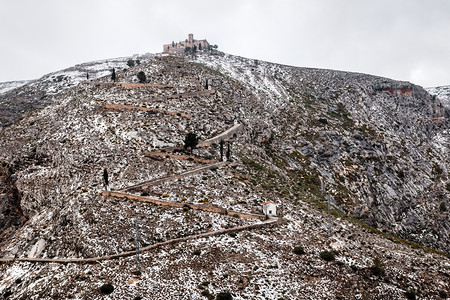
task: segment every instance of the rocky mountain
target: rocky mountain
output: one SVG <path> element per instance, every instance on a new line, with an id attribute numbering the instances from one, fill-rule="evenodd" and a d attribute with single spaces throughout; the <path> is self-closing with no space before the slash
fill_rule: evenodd
<path id="1" fill-rule="evenodd" d="M 439 98 L 442 104 L 448 108 L 450 108 L 450 86 L 442 86 L 438 87 L 428 88 L 426 90 L 432 95 L 433 95 Z"/>
<path id="2" fill-rule="evenodd" d="M 153 55 L 147 54 L 145 55 L 136 55 L 132 57 L 127 57 L 89 62 L 81 64 L 59 71 L 48 74 L 37 80 L 19 81 L 0 83 L 0 130 L 4 127 L 8 126 L 21 119 L 36 109 L 40 109 L 51 103 L 56 95 L 67 89 L 71 88 L 86 80 L 94 80 L 111 73 L 112 68 L 121 69 L 125 69 L 129 67 L 127 64 L 130 60 L 134 63 L 146 60 Z"/>
<path id="3" fill-rule="evenodd" d="M 138 66 L 125 66 L 129 58 L 90 64 L 102 69 L 88 81 L 82 79 L 89 65 L 83 65 L 51 75 L 1 94 L 2 120 L 0 160 L 2 164 L 0 171 L 2 203 L 0 267 L 2 274 L 0 293 L 11 299 L 40 298 L 125 299 L 210 299 L 231 296 L 235 299 L 383 299 L 446 298 L 450 289 L 449 234 L 449 129 L 450 111 L 440 100 L 414 84 L 364 74 L 286 66 L 233 56 L 215 51 L 200 53 L 196 57 L 146 56 Z M 261 206 L 267 201 L 276 202 L 278 215 L 265 220 Z M 195 149 L 183 149 L 187 133 L 195 133 L 200 141 Z M 113 65 L 117 68 L 117 82 L 111 82 L 110 70 Z M 146 73 L 145 83 L 138 83 L 138 72 Z"/>

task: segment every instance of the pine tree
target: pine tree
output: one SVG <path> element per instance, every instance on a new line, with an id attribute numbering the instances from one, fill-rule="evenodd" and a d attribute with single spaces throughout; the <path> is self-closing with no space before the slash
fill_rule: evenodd
<path id="1" fill-rule="evenodd" d="M 116 75 L 115 68 L 112 69 L 112 74 L 111 78 L 115 83 L 116 79 Z"/>
<path id="2" fill-rule="evenodd" d="M 224 147 L 224 141 L 222 140 L 220 140 L 220 160 L 223 161 Z"/>
<path id="3" fill-rule="evenodd" d="M 103 176 L 105 188 L 107 189 L 108 185 L 109 181 L 108 183 L 108 173 L 106 169 L 106 167 L 103 171 Z"/>
<path id="4" fill-rule="evenodd" d="M 207 91 L 209 88 L 208 79 L 206 79 L 205 88 Z"/>
<path id="5" fill-rule="evenodd" d="M 230 142 L 228 142 L 226 155 L 227 161 L 231 161 L 231 153 Z"/>

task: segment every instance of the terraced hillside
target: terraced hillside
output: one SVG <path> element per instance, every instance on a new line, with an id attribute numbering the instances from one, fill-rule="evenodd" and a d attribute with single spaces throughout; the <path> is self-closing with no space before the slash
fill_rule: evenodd
<path id="1" fill-rule="evenodd" d="M 2 142 L 0 148 L 2 197 L 1 268 L 0 292 L 12 299 L 31 298 L 133 298 L 156 299 L 167 298 L 204 299 L 228 291 L 237 299 L 339 299 L 402 298 L 416 296 L 427 298 L 444 297 L 450 286 L 450 264 L 447 257 L 423 246 L 449 253 L 449 111 L 423 89 L 412 84 L 361 74 L 284 66 L 218 53 L 205 53 L 195 57 L 151 57 L 137 66 L 117 71 L 117 83 L 112 83 L 109 75 L 61 89 L 43 107 L 0 131 Z M 277 203 L 280 220 L 260 229 L 261 221 L 243 216 L 261 214 L 262 203 L 268 199 Z M 224 139 L 224 154 L 220 154 L 220 143 L 200 143 L 191 156 L 183 151 L 184 138 L 192 131 L 204 142 L 218 135 Z M 57 263 L 65 258 L 115 257 L 95 264 Z M 136 219 L 140 220 L 138 227 L 140 247 L 150 247 L 139 255 L 119 256 L 136 248 Z M 109 190 L 131 193 L 126 197 L 114 197 L 115 193 L 105 193 L 104 170 L 108 172 Z M 100 287 L 110 281 L 115 290 L 104 296 Z M 10 104 L 16 97 L 13 90 L 1 99 Z M 147 84 L 139 84 L 136 74 L 146 72 Z M 240 127 L 239 131 L 227 135 L 227 130 Z M 206 164 L 218 164 L 192 173 Z M 327 216 L 328 199 L 333 213 Z M 135 201 L 146 197 L 155 201 Z M 154 204 L 173 203 L 174 207 Z"/>

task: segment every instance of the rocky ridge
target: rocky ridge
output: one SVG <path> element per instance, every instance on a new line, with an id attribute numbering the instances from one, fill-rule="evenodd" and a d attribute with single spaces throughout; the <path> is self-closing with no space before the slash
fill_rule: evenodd
<path id="1" fill-rule="evenodd" d="M 138 277 L 133 257 L 107 261 L 98 265 L 62 265 L 16 262 L 0 264 L 4 277 L 0 282 L 0 291 L 14 299 L 26 297 L 49 297 L 99 298 L 101 284 L 112 281 L 116 289 L 108 298 L 119 299 L 140 295 L 146 298 L 180 298 L 201 299 L 228 289 L 237 299 L 300 298 L 401 298 L 412 294 L 427 298 L 441 297 L 449 288 L 450 265 L 447 258 L 401 240 L 383 231 L 448 252 L 449 215 L 448 210 L 448 163 L 449 111 L 435 98 L 418 86 L 369 75 L 277 65 L 219 53 L 189 58 L 155 56 L 138 66 L 118 72 L 118 81 L 125 83 L 136 82 L 139 70 L 146 73 L 148 81 L 159 86 L 127 87 L 111 84 L 109 76 L 71 86 L 56 92 L 46 107 L 1 130 L 4 186 L 18 189 L 21 213 L 26 219 L 1 237 L 1 257 L 41 257 L 46 258 L 89 257 L 119 253 L 134 248 L 134 218 L 140 218 L 142 243 L 147 245 L 204 232 L 248 224 L 249 220 L 209 212 L 168 208 L 116 198 L 103 197 L 102 170 L 109 169 L 111 190 L 118 190 L 146 181 L 184 172 L 198 166 L 198 161 L 166 158 L 155 160 L 145 156 L 146 152 L 169 152 L 183 144 L 185 133 L 193 131 L 204 141 L 240 123 L 244 129 L 230 140 L 233 164 L 135 191 L 136 194 L 189 204 L 207 203 L 230 210 L 260 214 L 262 202 L 268 199 L 277 202 L 283 213 L 283 222 L 269 229 L 257 229 L 169 245 L 141 255 L 141 271 Z M 194 150 L 195 156 L 210 160 L 219 160 L 219 145 Z M 327 194 L 333 208 L 331 223 L 325 212 Z M 325 250 L 335 254 L 335 262 L 328 262 L 320 257 Z M 109 105 L 141 107 L 146 110 L 111 109 Z M 302 246 L 304 254 L 293 253 L 295 246 Z M 376 272 L 375 257 L 383 263 Z M 7 102 L 15 98 L 8 93 Z M 203 93 L 207 82 L 209 93 Z"/>

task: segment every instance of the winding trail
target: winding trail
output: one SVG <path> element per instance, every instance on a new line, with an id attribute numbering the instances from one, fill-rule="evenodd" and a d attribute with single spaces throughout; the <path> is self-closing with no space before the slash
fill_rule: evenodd
<path id="1" fill-rule="evenodd" d="M 143 196 L 113 191 L 103 191 L 101 196 L 110 197 L 125 198 L 130 200 L 134 200 L 142 202 L 146 202 L 151 203 L 162 206 L 167 206 L 181 208 L 187 207 L 190 209 L 199 210 L 217 213 L 224 215 L 236 216 L 237 217 L 251 219 L 249 218 L 263 220 L 267 217 L 262 214 L 257 214 L 247 213 L 230 210 L 209 204 L 198 204 L 178 202 L 161 200 L 151 198 Z"/>
<path id="2" fill-rule="evenodd" d="M 186 118 L 192 118 L 192 115 L 190 115 L 183 113 L 167 111 L 159 109 L 153 108 L 147 108 L 143 107 L 126 105 L 118 104 L 106 104 L 105 107 L 107 109 L 119 110 L 121 109 L 132 110 L 136 110 L 148 112 L 159 113 L 163 114 L 174 115 Z"/>
<path id="3" fill-rule="evenodd" d="M 0 263 L 23 262 L 48 263 L 61 263 L 59 264 L 78 263 L 84 264 L 89 263 L 95 263 L 101 261 L 116 259 L 131 256 L 137 254 L 138 250 L 133 250 L 115 254 L 96 257 L 88 258 L 20 258 L 10 257 L 0 258 Z M 139 253 L 146 252 L 164 246 L 205 237 L 217 236 L 228 233 L 261 228 L 278 223 L 279 219 L 275 218 L 271 218 L 261 223 L 241 226 L 209 232 L 199 234 L 181 238 L 178 238 L 140 248 Z"/>
<path id="4" fill-rule="evenodd" d="M 190 160 L 204 164 L 214 164 L 220 162 L 216 160 L 208 160 L 196 157 L 197 156 L 189 155 L 190 156 L 183 155 L 179 155 L 161 152 L 145 152 L 144 155 L 151 158 L 157 159 L 170 158 L 186 160 Z"/>
<path id="5" fill-rule="evenodd" d="M 206 147 L 210 146 L 213 144 L 217 144 L 222 140 L 226 141 L 233 137 L 236 133 L 242 130 L 243 126 L 242 124 L 237 123 L 232 126 L 232 127 L 218 135 L 209 139 L 200 142 L 197 146 L 197 148 Z"/>
<path id="6" fill-rule="evenodd" d="M 128 191 L 138 189 L 147 189 L 148 187 L 161 184 L 165 182 L 190 176 L 197 174 L 206 170 L 208 170 L 222 167 L 228 163 L 226 162 L 218 162 L 220 163 L 211 164 L 192 169 L 182 173 L 178 174 L 176 174 L 161 178 L 147 181 L 141 183 L 118 190 L 120 192 Z"/>

